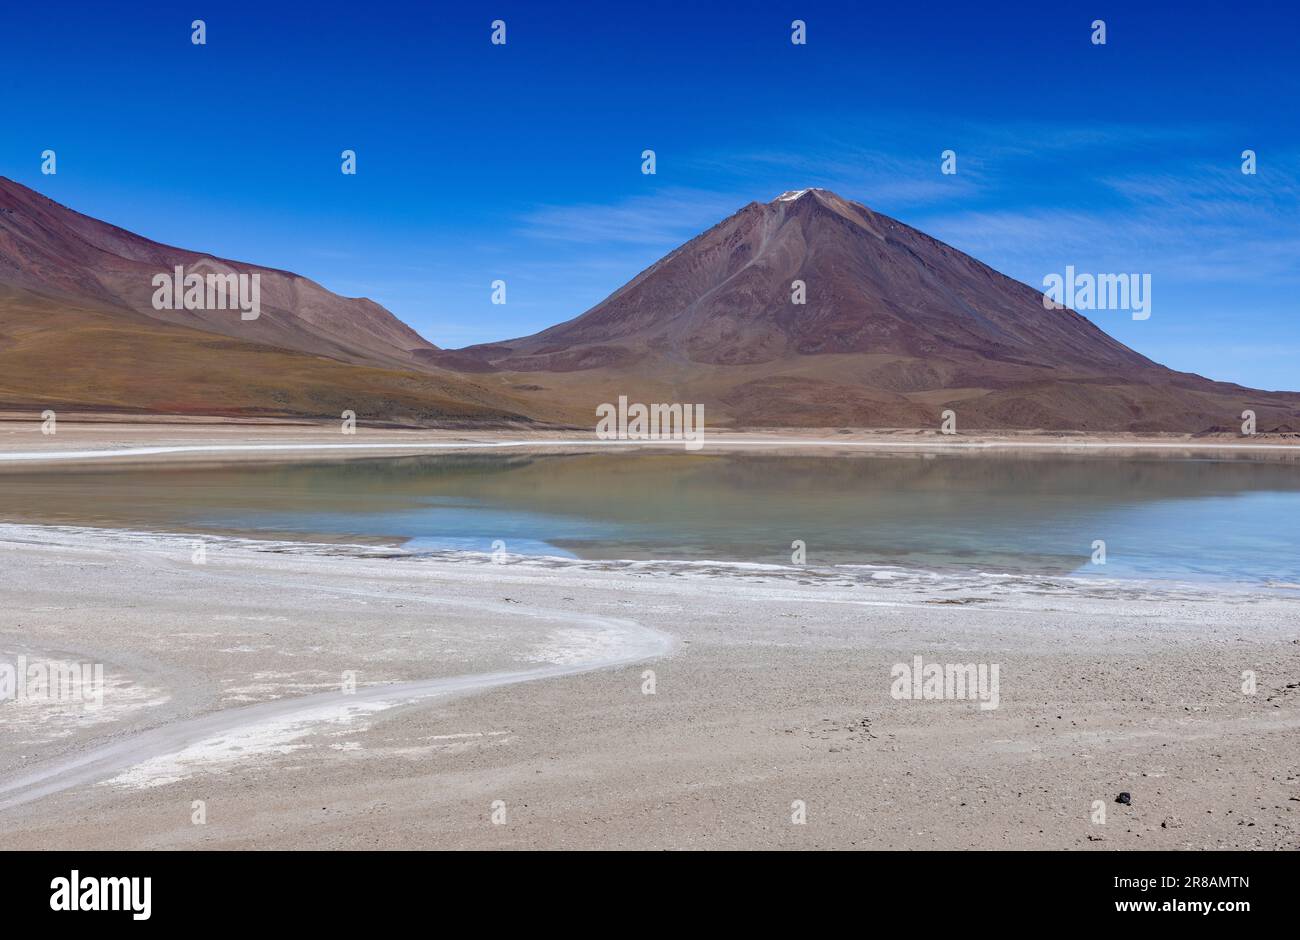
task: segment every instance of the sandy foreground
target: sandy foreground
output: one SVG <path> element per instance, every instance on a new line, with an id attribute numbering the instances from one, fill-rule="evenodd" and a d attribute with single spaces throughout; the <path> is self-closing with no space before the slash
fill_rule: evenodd
<path id="1" fill-rule="evenodd" d="M 939 576 L 899 569 L 574 562 L 462 554 L 416 557 L 388 547 L 317 545 L 0 523 L 0 663 L 103 664 L 102 706 L 39 697 L 0 702 L 0 828 L 5 848 L 1300 848 L 1300 593 L 985 574 Z M 32 420 L 0 422 L 0 456 L 29 455 L 9 467 L 172 461 L 334 459 L 500 444 L 502 433 L 363 429 L 346 438 L 330 425 L 74 420 L 43 436 Z M 972 435 L 953 442 L 927 432 L 835 432 L 727 433 L 737 445 L 834 453 L 840 445 L 1194 449 L 1234 443 L 1265 459 L 1294 459 L 1294 441 L 1051 435 Z M 999 703 L 893 698 L 892 666 L 923 662 L 998 665 Z M 585 434 L 510 434 L 513 444 L 535 448 L 599 446 Z M 1243 694 L 1245 671 L 1256 675 L 1256 693 Z"/>
<path id="2" fill-rule="evenodd" d="M 815 569 L 658 563 L 565 563 L 481 556 L 409 557 L 388 550 L 205 539 L 204 564 L 194 563 L 195 539 L 66 528 L 0 525 L 0 659 L 104 664 L 103 708 L 34 701 L 0 703 L 0 822 L 8 848 L 1294 848 L 1300 845 L 1300 597 L 1046 579 L 935 576 L 877 569 Z M 891 665 L 924 661 L 1000 664 L 999 707 L 982 710 L 975 701 L 893 699 Z M 1257 673 L 1258 693 L 1242 695 L 1242 671 Z M 795 800 L 806 806 L 806 824 L 792 823 Z M 340 692 L 346 673 L 355 673 L 356 694 Z M 1100 799 L 1106 823 L 1089 819 Z"/>

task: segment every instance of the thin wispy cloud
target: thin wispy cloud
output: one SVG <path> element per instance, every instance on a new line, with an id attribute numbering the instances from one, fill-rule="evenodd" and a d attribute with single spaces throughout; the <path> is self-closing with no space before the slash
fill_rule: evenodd
<path id="1" fill-rule="evenodd" d="M 1225 131 L 1202 124 L 1192 125 L 1126 124 L 1111 122 L 1086 123 L 1041 121 L 1015 121 L 994 123 L 965 122 L 959 125 L 959 135 L 986 158 L 1021 157 L 1037 161 L 1052 153 L 1099 155 L 1139 151 L 1149 153 L 1152 145 L 1176 145 L 1183 147 L 1212 139 Z"/>
<path id="2" fill-rule="evenodd" d="M 896 217 L 1037 288 L 1045 275 L 1073 265 L 1080 271 L 1153 273 L 1161 300 L 1160 323 L 1142 333 L 1143 350 L 1159 354 L 1163 342 L 1191 350 L 1183 331 L 1244 315 L 1277 319 L 1300 278 L 1300 228 L 1290 221 L 1300 200 L 1300 175 L 1290 170 L 1297 154 L 1273 149 L 1261 153 L 1259 175 L 1242 175 L 1240 154 L 1253 135 L 1223 122 L 1187 124 L 1013 120 L 991 121 L 947 117 L 855 118 L 843 113 L 808 117 L 805 125 L 776 139 L 767 129 L 736 137 L 734 147 L 673 153 L 673 175 L 636 180 L 636 189 L 618 198 L 536 206 L 517 216 L 514 233 L 541 253 L 541 269 L 515 277 L 535 281 L 536 292 L 562 295 L 558 309 L 569 317 L 601 299 L 662 256 L 754 200 L 768 201 L 786 189 L 824 187 Z M 956 151 L 958 174 L 940 173 L 943 150 Z M 689 180 L 692 185 L 654 188 L 665 179 Z M 1121 336 L 1127 325 L 1107 324 Z M 1195 365 L 1199 352 L 1179 361 Z"/>
<path id="3" fill-rule="evenodd" d="M 1159 271 L 1185 282 L 1294 282 L 1300 278 L 1295 259 L 1300 251 L 1300 236 L 1284 238 L 1252 231 L 1248 225 L 1211 224 L 1197 217 L 1196 206 L 1174 211 L 1138 215 L 1117 210 L 1086 212 L 1045 209 L 995 212 L 970 212 L 926 219 L 926 229 L 935 236 L 980 259 L 1002 265 L 1024 279 L 1062 269 L 1066 264 L 1106 271 Z"/>
<path id="4" fill-rule="evenodd" d="M 651 245 L 676 244 L 690 238 L 741 208 L 749 200 L 713 192 L 676 188 L 631 197 L 612 203 L 587 203 L 564 206 L 542 206 L 525 214 L 521 219 L 518 231 L 525 236 L 551 241 L 581 244 L 618 244 Z"/>
<path id="5" fill-rule="evenodd" d="M 759 194 L 753 198 L 770 199 L 787 189 L 815 187 L 829 189 L 873 206 L 877 204 L 896 206 L 921 205 L 972 195 L 980 189 L 980 174 L 977 170 L 945 176 L 939 173 L 941 150 L 927 155 L 902 156 L 845 142 L 827 139 L 810 148 L 798 151 L 769 149 L 727 154 L 714 154 L 688 159 L 688 164 L 701 170 L 724 171 L 738 183 L 746 183 Z"/>
<path id="6" fill-rule="evenodd" d="M 1300 248 L 1300 226 L 1284 223 L 1300 200 L 1300 177 L 1288 169 L 1285 154 L 1272 154 L 1269 176 L 1241 174 L 1238 153 L 1227 153 L 1220 162 L 1194 161 L 1152 168 L 1149 160 L 1134 164 L 1131 173 L 1113 171 L 1097 179 L 1097 189 L 1090 201 L 1096 208 L 1081 208 L 1075 198 L 1069 208 L 1033 203 L 1012 209 L 976 209 L 925 217 L 926 229 L 978 258 L 1002 260 L 1020 270 L 1058 270 L 1066 261 L 1116 270 L 1158 270 L 1185 283 L 1262 284 L 1294 284 L 1300 277 L 1295 259 Z"/>

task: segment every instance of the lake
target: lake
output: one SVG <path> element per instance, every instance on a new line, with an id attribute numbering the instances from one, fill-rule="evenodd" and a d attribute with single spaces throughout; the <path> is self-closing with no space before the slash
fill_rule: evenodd
<path id="1" fill-rule="evenodd" d="M 1293 458 L 1198 457 L 1031 454 L 874 454 L 806 457 L 715 453 L 641 452 L 549 455 L 444 455 L 276 465 L 105 467 L 8 472 L 0 476 L 0 519 L 263 537 L 395 543 L 416 550 L 491 551 L 499 541 L 507 552 L 596 559 L 676 559 L 789 564 L 795 542 L 803 542 L 808 565 L 869 565 L 1103 576 L 1300 583 L 1300 464 Z M 1092 563 L 1098 540 L 1105 543 L 1105 565 Z"/>

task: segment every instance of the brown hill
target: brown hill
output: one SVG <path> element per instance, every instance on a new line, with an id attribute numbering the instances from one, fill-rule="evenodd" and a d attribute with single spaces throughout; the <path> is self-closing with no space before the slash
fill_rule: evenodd
<path id="1" fill-rule="evenodd" d="M 402 368 L 419 366 L 415 351 L 437 349 L 381 306 L 365 298 L 344 298 L 297 274 L 225 259 L 164 245 L 78 213 L 8 178 L 0 177 L 0 284 L 61 300 L 130 310 L 156 320 L 292 350 L 363 364 Z M 237 310 L 155 310 L 153 276 L 172 273 L 178 264 L 186 271 L 260 275 L 260 316 L 255 320 L 241 320 Z"/>
<path id="2" fill-rule="evenodd" d="M 752 203 L 664 258 L 587 313 L 530 337 L 458 350 L 439 350 L 371 300 L 343 298 L 298 275 L 165 246 L 73 211 L 0 177 L 0 407 L 53 406 L 199 414 L 336 415 L 349 407 L 365 420 L 468 424 L 532 419 L 592 426 L 596 406 L 624 395 L 643 402 L 704 402 L 709 425 L 935 427 L 944 408 L 956 410 L 959 427 L 1202 432 L 1237 425 L 1242 409 L 1254 409 L 1260 429 L 1300 424 L 1300 394 L 1258 391 L 1171 371 L 1112 339 L 1077 312 L 1044 310 L 1040 293 L 897 221 L 819 189 L 788 193 L 767 204 Z M 228 310 L 154 310 L 152 278 L 177 266 L 193 271 L 260 275 L 262 314 L 251 322 Z M 791 282 L 806 283 L 807 303 L 791 303 Z"/>
<path id="3" fill-rule="evenodd" d="M 337 417 L 345 410 L 355 411 L 360 421 L 454 425 L 526 421 L 519 400 L 506 389 L 494 389 L 424 362 L 416 355 L 437 349 L 370 300 L 341 298 L 311 281 L 290 273 L 224 260 L 158 244 L 66 208 L 0 176 L 0 409 L 56 408 L 149 413 Z M 238 310 L 154 310 L 152 277 L 179 264 L 188 270 L 260 274 L 261 314 L 257 320 L 242 320 Z"/>
<path id="4" fill-rule="evenodd" d="M 146 318 L 0 288 L 0 410 L 65 410 L 160 414 L 338 418 L 345 409 L 354 411 L 361 422 L 431 426 L 476 426 L 524 422 L 519 403 L 453 375 L 422 373 L 349 364 L 158 322 Z"/>
<path id="5" fill-rule="evenodd" d="M 936 426 L 943 408 L 955 409 L 960 427 L 1198 431 L 1217 424 L 1233 424 L 1245 407 L 1255 409 L 1261 427 L 1300 418 L 1300 394 L 1257 391 L 1167 369 L 1117 342 L 1076 311 L 1044 309 L 1041 293 L 908 226 L 822 189 L 787 193 L 766 204 L 752 203 L 659 261 L 590 311 L 532 336 L 453 351 L 420 351 L 421 359 L 467 373 L 497 372 L 502 383 L 528 392 L 534 410 L 591 424 L 595 406 L 626 393 L 633 401 L 704 401 L 710 421 L 752 426 Z M 806 304 L 791 303 L 792 281 L 806 283 Z"/>

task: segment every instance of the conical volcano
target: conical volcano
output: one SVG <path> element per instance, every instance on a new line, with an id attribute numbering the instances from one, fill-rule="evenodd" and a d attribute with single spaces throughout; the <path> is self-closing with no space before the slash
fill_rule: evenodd
<path id="1" fill-rule="evenodd" d="M 577 414 L 620 393 L 644 400 L 704 402 L 718 420 L 746 426 L 935 426 L 942 410 L 953 407 L 965 427 L 1195 431 L 1232 424 L 1247 406 L 1256 410 L 1261 425 L 1295 419 L 1300 395 L 1259 392 L 1167 369 L 1118 342 L 1077 311 L 1045 308 L 1042 293 L 899 221 L 823 189 L 801 189 L 745 207 L 660 260 L 592 309 L 536 335 L 431 356 L 451 369 L 532 374 L 531 382 Z"/>

